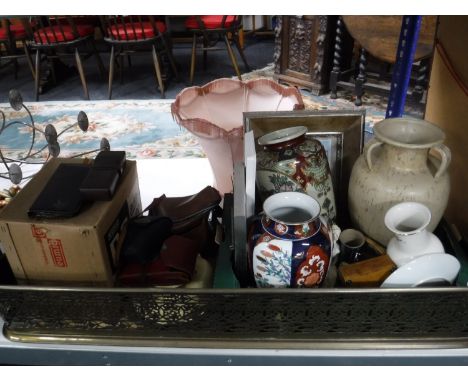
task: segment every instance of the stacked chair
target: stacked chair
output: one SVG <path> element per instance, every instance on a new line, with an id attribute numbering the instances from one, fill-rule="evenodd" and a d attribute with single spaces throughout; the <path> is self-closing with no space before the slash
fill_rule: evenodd
<path id="1" fill-rule="evenodd" d="M 167 30 L 166 23 L 162 20 L 158 20 L 153 16 L 101 16 L 102 27 L 104 34 L 104 40 L 111 45 L 108 91 L 108 98 L 111 99 L 112 95 L 112 86 L 116 60 L 119 59 L 120 78 L 122 83 L 122 74 L 124 63 L 124 56 L 127 56 L 130 64 L 130 56 L 136 53 L 149 52 L 151 53 L 158 86 L 162 98 L 166 97 L 163 80 L 162 61 L 161 53 L 167 57 L 172 71 L 176 79 L 178 78 L 178 73 L 175 61 L 172 55 L 170 42 L 167 36 Z"/>
<path id="2" fill-rule="evenodd" d="M 239 33 L 242 29 L 242 17 L 231 15 L 211 15 L 207 16 L 191 16 L 186 19 L 185 26 L 193 35 L 192 42 L 191 64 L 190 71 L 190 84 L 193 84 L 193 80 L 195 68 L 197 48 L 203 50 L 203 66 L 206 67 L 207 53 L 210 50 L 217 50 L 216 44 L 219 40 L 223 40 L 237 77 L 242 80 L 237 61 L 230 43 L 234 43 L 244 63 L 246 70 L 249 71 L 250 69 L 242 49 L 239 39 Z M 201 41 L 201 47 L 199 46 Z"/>
<path id="3" fill-rule="evenodd" d="M 86 58 L 91 55 L 95 55 L 102 75 L 104 75 L 105 70 L 98 52 L 94 43 L 95 26 L 85 18 L 76 18 L 69 16 L 40 16 L 24 22 L 27 33 L 30 37 L 29 46 L 36 50 L 35 69 L 35 100 L 39 101 L 39 91 L 41 64 L 41 55 L 44 55 L 49 64 L 52 71 L 52 76 L 55 82 L 56 77 L 54 70 L 53 60 L 68 56 L 74 56 L 84 92 L 85 98 L 89 100 L 89 93 L 85 75 L 80 54 L 80 49 L 90 47 L 91 51 Z"/>
<path id="4" fill-rule="evenodd" d="M 28 40 L 28 35 L 25 27 L 23 24 L 22 20 L 13 20 L 9 18 L 3 18 L 0 21 L 0 66 L 5 66 L 13 63 L 15 79 L 17 79 L 18 67 L 18 59 L 25 58 L 31 71 L 33 78 L 35 78 L 35 74 L 31 57 L 26 41 Z"/>

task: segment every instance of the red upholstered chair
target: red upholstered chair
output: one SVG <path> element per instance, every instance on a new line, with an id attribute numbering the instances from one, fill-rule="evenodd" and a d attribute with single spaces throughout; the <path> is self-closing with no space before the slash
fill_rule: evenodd
<path id="1" fill-rule="evenodd" d="M 242 28 L 242 20 L 241 16 L 227 15 L 208 15 L 204 16 L 191 16 L 186 19 L 185 23 L 185 27 L 193 33 L 191 61 L 190 76 L 190 82 L 192 85 L 194 76 L 197 46 L 198 40 L 202 41 L 203 61 L 204 67 L 206 66 L 207 52 L 210 50 L 220 49 L 215 47 L 219 40 L 223 40 L 236 74 L 240 80 L 242 79 L 234 52 L 231 46 L 231 40 L 235 44 L 244 63 L 246 70 L 249 71 L 250 69 L 239 41 L 239 32 Z"/>
<path id="2" fill-rule="evenodd" d="M 40 65 L 41 59 L 41 54 L 45 55 L 47 60 L 51 61 L 57 58 L 72 55 L 75 57 L 76 63 L 83 88 L 85 98 L 89 100 L 89 94 L 86 79 L 83 68 L 79 48 L 89 47 L 91 52 L 87 54 L 86 58 L 93 54 L 95 55 L 102 75 L 106 72 L 98 52 L 94 44 L 94 35 L 95 29 L 94 25 L 82 21 L 85 19 L 79 19 L 75 22 L 74 17 L 68 16 L 41 16 L 34 18 L 32 23 L 29 25 L 32 35 L 29 45 L 36 50 L 35 73 L 36 71 L 35 84 L 35 92 L 36 102 L 39 98 Z M 55 80 L 55 74 L 53 70 L 53 65 L 51 62 L 52 74 Z"/>
<path id="3" fill-rule="evenodd" d="M 33 77 L 35 77 L 34 68 L 28 47 L 26 43 L 28 36 L 27 32 L 21 20 L 22 19 L 13 19 L 4 17 L 0 21 L 0 61 L 6 61 L 8 66 L 10 63 L 14 65 L 14 69 L 15 79 L 17 79 L 18 65 L 18 58 L 25 58 L 30 69 Z"/>
<path id="4" fill-rule="evenodd" d="M 123 79 L 122 75 L 124 63 L 124 56 L 127 56 L 130 64 L 130 54 L 146 52 L 149 47 L 152 57 L 158 86 L 162 98 L 165 98 L 164 89 L 161 53 L 167 57 L 172 71 L 176 79 L 178 78 L 178 73 L 175 61 L 171 51 L 171 44 L 167 37 L 167 29 L 165 21 L 157 20 L 154 16 L 101 16 L 102 27 L 104 32 L 104 38 L 111 46 L 108 92 L 108 98 L 111 99 L 112 93 L 112 86 L 114 74 L 115 60 L 119 58 L 120 81 Z"/>

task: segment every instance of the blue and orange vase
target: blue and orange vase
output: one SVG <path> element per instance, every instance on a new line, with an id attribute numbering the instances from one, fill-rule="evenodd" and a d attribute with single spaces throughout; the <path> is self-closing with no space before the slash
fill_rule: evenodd
<path id="1" fill-rule="evenodd" d="M 251 237 L 251 263 L 253 274 L 257 287 L 318 287 L 324 282 L 332 257 L 334 242 L 332 228 L 325 218 L 320 216 L 320 205 L 315 199 L 308 195 L 298 192 L 281 192 L 273 195 L 266 199 L 263 206 L 264 214 L 254 228 Z"/>

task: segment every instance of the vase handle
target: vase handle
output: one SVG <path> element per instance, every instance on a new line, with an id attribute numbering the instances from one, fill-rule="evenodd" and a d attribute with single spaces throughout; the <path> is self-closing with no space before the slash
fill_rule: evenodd
<path id="1" fill-rule="evenodd" d="M 436 151 L 440 154 L 441 159 L 441 163 L 440 166 L 435 175 L 434 178 L 437 179 L 445 173 L 451 161 L 451 152 L 449 148 L 443 144 L 442 144 L 435 146 L 431 148 Z"/>
<path id="2" fill-rule="evenodd" d="M 383 144 L 384 143 L 380 141 L 375 138 L 372 138 L 368 143 L 365 148 L 365 156 L 368 168 L 371 172 L 373 166 L 372 161 L 372 151 L 377 147 Z"/>

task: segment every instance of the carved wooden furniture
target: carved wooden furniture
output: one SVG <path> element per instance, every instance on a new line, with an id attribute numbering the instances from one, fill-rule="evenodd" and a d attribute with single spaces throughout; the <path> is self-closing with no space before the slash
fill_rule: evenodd
<path id="1" fill-rule="evenodd" d="M 195 70 L 196 54 L 198 47 L 198 40 L 201 40 L 202 44 L 201 50 L 203 51 L 203 66 L 206 67 L 207 53 L 210 50 L 217 50 L 215 46 L 221 38 L 224 42 L 228 53 L 237 76 L 241 80 L 242 80 L 237 61 L 231 46 L 231 41 L 233 41 L 243 61 L 246 71 L 250 70 L 239 40 L 239 34 L 242 29 L 242 16 L 211 15 L 209 16 L 194 16 L 188 17 L 185 23 L 186 28 L 193 33 L 190 75 L 190 84 L 193 84 L 193 79 Z"/>
<path id="2" fill-rule="evenodd" d="M 274 57 L 275 67 L 275 78 L 282 82 L 309 89 L 314 94 L 321 94 L 327 92 L 332 61 L 332 46 L 336 20 L 335 16 L 279 16 L 275 30 L 276 37 Z"/>
<path id="3" fill-rule="evenodd" d="M 150 47 L 159 90 L 163 99 L 165 96 L 163 78 L 161 57 L 160 53 L 165 54 L 169 61 L 173 74 L 177 79 L 178 73 L 175 61 L 172 54 L 170 42 L 167 38 L 167 29 L 166 24 L 163 20 L 158 20 L 153 16 L 101 16 L 102 26 L 104 33 L 104 40 L 111 45 L 110 63 L 108 93 L 108 98 L 111 100 L 115 61 L 119 57 L 120 80 L 123 80 L 122 74 L 124 62 L 123 58 L 126 56 L 130 59 L 130 55 L 138 53 L 138 49 Z"/>
<path id="4" fill-rule="evenodd" d="M 41 54 L 45 55 L 49 63 L 52 70 L 52 76 L 55 81 L 56 78 L 53 61 L 60 57 L 69 56 L 74 56 L 84 91 L 85 98 L 89 100 L 89 93 L 80 55 L 78 47 L 91 46 L 91 51 L 96 57 L 101 74 L 105 73 L 105 70 L 98 52 L 94 44 L 94 25 L 86 23 L 81 20 L 75 22 L 74 18 L 70 16 L 39 16 L 33 17 L 30 22 L 23 18 L 23 24 L 27 30 L 32 39 L 28 42 L 29 46 L 36 50 L 35 71 L 35 100 L 39 101 L 39 90 L 41 75 Z"/>
<path id="5" fill-rule="evenodd" d="M 402 16 L 340 16 L 336 22 L 335 41 L 333 56 L 333 65 L 330 77 L 331 98 L 337 98 L 337 91 L 339 87 L 353 90 L 356 97 L 355 102 L 358 106 L 362 104 L 362 96 L 365 89 L 380 94 L 387 95 L 389 91 L 389 86 L 368 82 L 368 78 L 386 81 L 391 77 L 389 73 L 395 61 L 402 21 Z M 412 99 L 420 100 L 427 85 L 427 80 L 435 30 L 436 16 L 424 16 L 421 28 L 414 60 L 418 63 L 416 79 L 411 94 Z M 343 62 L 343 35 L 350 33 L 359 52 L 355 65 L 349 66 Z M 369 58 L 380 65 L 378 72 L 369 71 Z"/>
<path id="6" fill-rule="evenodd" d="M 371 55 L 381 60 L 392 64 L 395 63 L 396 55 L 402 20 L 402 16 L 342 16 L 343 21 L 348 31 L 355 40 Z M 432 53 L 435 30 L 435 22 L 436 16 L 423 18 L 418 39 L 418 42 L 414 59 L 416 61 L 428 56 Z M 368 32 L 373 31 L 373 33 Z"/>

